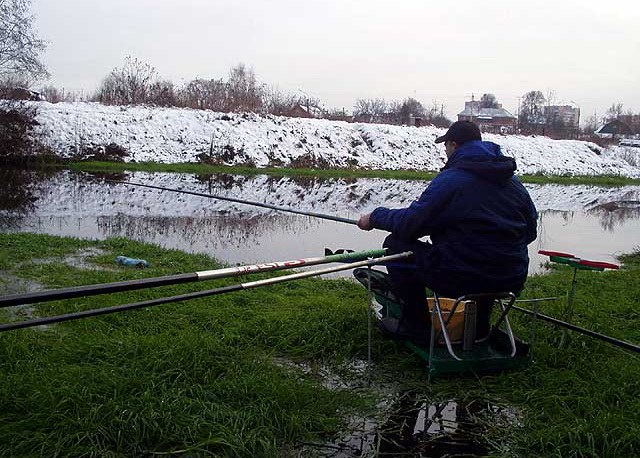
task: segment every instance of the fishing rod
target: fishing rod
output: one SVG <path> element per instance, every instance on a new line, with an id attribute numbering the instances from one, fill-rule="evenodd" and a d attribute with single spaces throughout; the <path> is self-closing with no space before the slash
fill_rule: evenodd
<path id="1" fill-rule="evenodd" d="M 583 328 L 561 320 L 542 314 L 520 307 L 513 305 L 512 308 L 519 311 L 533 316 L 542 320 L 565 328 L 609 343 L 614 345 L 636 353 L 640 353 L 640 346 L 624 341 L 587 329 Z"/>
<path id="2" fill-rule="evenodd" d="M 134 280 L 133 280 L 64 288 L 11 295 L 0 297 L 0 308 L 5 307 L 96 295 L 185 283 L 216 279 L 270 271 L 275 271 L 292 268 L 337 262 L 345 262 L 369 258 L 378 258 L 385 255 L 386 249 L 378 249 L 358 252 L 329 253 L 325 256 L 294 260 L 272 262 L 260 264 L 248 265 L 211 270 Z"/>
<path id="3" fill-rule="evenodd" d="M 285 282 L 320 275 L 361 267 L 377 265 L 385 262 L 408 258 L 413 255 L 412 251 L 395 254 L 351 263 L 344 265 L 316 270 L 302 272 L 284 276 L 276 277 L 201 291 L 144 301 L 71 313 L 60 315 L 10 323 L 0 325 L 0 332 L 37 326 L 85 318 L 164 304 L 183 301 L 243 290 Z"/>
<path id="4" fill-rule="evenodd" d="M 109 180 L 104 180 L 107 182 L 142 187 L 191 195 L 227 201 L 249 205 L 301 215 L 315 217 L 328 220 L 350 224 L 357 225 L 357 220 L 350 219 L 321 213 L 304 211 L 257 202 L 242 199 L 184 190 L 139 183 L 127 181 Z"/>

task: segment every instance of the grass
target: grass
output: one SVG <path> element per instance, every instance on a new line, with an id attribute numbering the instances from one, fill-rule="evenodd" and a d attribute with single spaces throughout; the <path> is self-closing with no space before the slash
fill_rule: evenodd
<path id="1" fill-rule="evenodd" d="M 278 176 L 308 176 L 324 178 L 376 178 L 414 180 L 431 180 L 437 175 L 437 171 L 399 170 L 332 169 L 284 168 L 261 168 L 242 166 L 217 166 L 195 163 L 179 163 L 175 164 L 147 163 L 84 162 L 75 162 L 68 165 L 71 169 L 80 171 L 113 173 L 129 171 L 163 172 L 178 173 L 213 174 L 225 173 L 243 175 L 255 175 L 264 174 Z M 613 186 L 636 185 L 640 183 L 640 179 L 631 178 L 615 175 L 584 176 L 543 175 L 518 175 L 522 182 L 528 183 L 573 185 L 582 184 L 604 186 Z"/>
<path id="2" fill-rule="evenodd" d="M 308 279 L 248 291 L 59 324 L 46 328 L 0 333 L 0 456 L 165 456 L 293 456 L 302 442 L 320 442 L 343 428 L 346 416 L 355 412 L 371 412 L 374 395 L 366 390 L 330 390 L 322 386 L 317 376 L 274 364 L 274 357 L 336 367 L 352 358 L 366 358 L 366 312 L 364 291 L 349 281 Z M 485 401 L 515 408 L 520 413 L 522 425 L 499 426 L 486 419 L 484 434 L 494 456 L 606 457 L 635 456 L 640 448 L 640 358 L 606 344 L 572 333 L 567 349 L 558 349 L 559 330 L 539 323 L 534 363 L 526 370 L 479 377 L 455 377 L 427 383 L 423 364 L 405 349 L 374 334 L 374 356 L 379 374 L 388 374 L 403 387 L 433 400 Z M 94 241 L 29 234 L 1 234 L 0 239 L 0 270 L 55 288 L 216 268 L 220 264 L 205 255 L 190 255 L 120 238 Z M 579 272 L 574 323 L 629 341 L 640 343 L 640 316 L 635 305 L 640 294 L 640 252 L 622 257 L 626 267 L 616 272 Z M 223 280 L 41 304 L 35 307 L 38 316 L 111 305 L 234 283 L 238 280 Z M 545 275 L 530 278 L 522 297 L 564 296 L 571 278 L 571 270 L 562 266 Z M 91 270 L 72 268 L 60 261 L 63 256 L 91 246 L 104 250 L 90 261 L 111 270 Z M 119 254 L 148 259 L 152 267 L 142 270 L 116 266 L 112 259 Z M 527 317 L 513 314 L 513 323 L 519 335 L 527 336 Z M 548 303 L 540 312 L 560 317 L 562 303 Z"/>

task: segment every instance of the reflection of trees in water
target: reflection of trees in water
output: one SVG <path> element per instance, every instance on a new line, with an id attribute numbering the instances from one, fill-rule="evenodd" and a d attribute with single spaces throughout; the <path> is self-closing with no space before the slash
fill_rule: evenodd
<path id="1" fill-rule="evenodd" d="M 640 216 L 640 191 L 636 186 L 606 199 L 597 199 L 588 205 L 585 213 L 599 217 L 599 221 L 602 228 L 608 231 L 613 232 L 616 227 L 631 219 L 638 219 Z"/>
<path id="2" fill-rule="evenodd" d="M 604 231 L 612 232 L 627 221 L 640 219 L 640 202 L 630 201 L 619 201 L 599 205 L 584 211 L 584 214 L 597 217 L 600 226 Z M 564 225 L 569 225 L 573 222 L 576 212 L 571 211 L 551 210 L 540 212 L 538 227 L 539 236 L 544 234 L 544 218 L 546 215 L 551 216 L 560 216 L 566 224 Z"/>
<path id="3" fill-rule="evenodd" d="M 22 219 L 32 213 L 35 207 L 34 203 L 38 199 L 35 195 L 47 185 L 48 179 L 60 172 L 54 169 L 48 169 L 36 170 L 7 167 L 2 167 L 0 170 L 0 203 L 0 227 L 7 229 L 13 227 L 17 227 Z"/>
<path id="4" fill-rule="evenodd" d="M 94 181 L 100 183 L 106 180 L 119 181 L 125 181 L 129 180 L 130 174 L 125 172 L 93 172 L 81 172 L 83 179 L 88 180 Z"/>
<path id="5" fill-rule="evenodd" d="M 307 218 L 288 215 L 266 214 L 247 216 L 241 214 L 237 215 L 225 215 L 202 217 L 172 217 L 160 216 L 156 217 L 134 216 L 120 214 L 115 216 L 98 216 L 97 221 L 98 228 L 106 236 L 123 236 L 134 239 L 146 241 L 169 240 L 177 240 L 181 246 L 189 246 L 203 243 L 213 248 L 237 248 L 245 246 L 260 245 L 260 239 L 269 234 L 297 233 L 307 230 L 318 223 Z"/>
<path id="6" fill-rule="evenodd" d="M 627 203 L 623 204 L 621 202 L 600 205 L 587 211 L 587 214 L 598 216 L 601 228 L 613 233 L 617 226 L 620 226 L 627 221 L 640 218 L 640 202 Z"/>
<path id="7" fill-rule="evenodd" d="M 573 220 L 575 215 L 575 211 L 555 210 L 545 210 L 540 212 L 539 213 L 539 223 L 541 224 L 545 215 L 552 216 L 560 216 L 566 224 L 570 224 Z"/>

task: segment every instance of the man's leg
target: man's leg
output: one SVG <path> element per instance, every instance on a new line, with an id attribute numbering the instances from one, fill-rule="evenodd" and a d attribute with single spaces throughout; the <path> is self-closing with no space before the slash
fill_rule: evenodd
<path id="1" fill-rule="evenodd" d="M 386 265 L 392 284 L 394 294 L 403 301 L 402 314 L 397 330 L 398 337 L 410 337 L 425 343 L 430 330 L 430 320 L 427 307 L 425 286 L 420 271 L 412 260 L 405 262 L 396 262 Z M 386 238 L 383 246 L 393 253 L 408 251 L 416 252 L 430 248 L 430 245 L 419 241 L 410 243 L 400 241 L 391 235 Z"/>

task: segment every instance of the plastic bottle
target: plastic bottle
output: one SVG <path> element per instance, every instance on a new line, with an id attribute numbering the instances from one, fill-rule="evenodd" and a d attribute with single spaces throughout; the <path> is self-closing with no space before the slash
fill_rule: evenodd
<path id="1" fill-rule="evenodd" d="M 116 263 L 124 266 L 133 266 L 141 268 L 145 268 L 149 266 L 149 264 L 146 260 L 127 257 L 125 256 L 118 256 L 114 259 Z"/>

